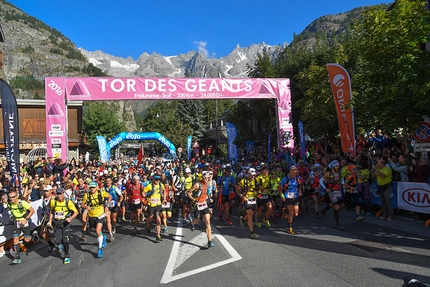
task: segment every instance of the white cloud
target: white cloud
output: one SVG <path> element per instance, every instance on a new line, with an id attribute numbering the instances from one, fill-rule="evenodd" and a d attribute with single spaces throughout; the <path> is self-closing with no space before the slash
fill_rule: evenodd
<path id="1" fill-rule="evenodd" d="M 197 46 L 196 47 L 200 53 L 202 53 L 207 59 L 209 56 L 209 52 L 206 48 L 207 44 L 207 42 L 201 41 L 194 41 L 193 44 Z M 213 57 L 216 55 L 213 53 L 212 52 L 211 57 Z"/>

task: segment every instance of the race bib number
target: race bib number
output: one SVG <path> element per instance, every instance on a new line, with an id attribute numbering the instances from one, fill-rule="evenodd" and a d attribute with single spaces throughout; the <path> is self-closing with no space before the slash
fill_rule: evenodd
<path id="1" fill-rule="evenodd" d="M 287 198 L 292 199 L 296 198 L 296 193 L 294 192 L 288 192 L 287 194 Z"/>
<path id="2" fill-rule="evenodd" d="M 341 191 L 333 191 L 334 195 L 334 197 L 339 198 L 343 197 L 342 196 L 342 195 Z"/>
<path id="3" fill-rule="evenodd" d="M 27 220 L 26 224 L 22 224 L 21 221 L 17 221 L 17 228 L 28 227 L 29 225 L 28 221 Z"/>
<path id="4" fill-rule="evenodd" d="M 115 202 L 112 200 L 109 204 L 108 202 L 108 207 L 111 208 L 113 208 L 115 206 Z"/>
<path id="5" fill-rule="evenodd" d="M 65 213 L 63 212 L 55 212 L 54 217 L 56 219 L 64 219 L 65 215 Z"/>
<path id="6" fill-rule="evenodd" d="M 140 199 L 133 199 L 131 200 L 132 204 L 135 204 L 136 205 L 141 203 Z"/>
<path id="7" fill-rule="evenodd" d="M 162 208 L 170 208 L 170 202 L 165 202 L 167 203 L 162 203 Z"/>
<path id="8" fill-rule="evenodd" d="M 160 201 L 160 199 L 156 198 L 151 198 L 150 201 L 151 205 L 158 205 Z"/>
<path id="9" fill-rule="evenodd" d="M 201 202 L 203 203 L 198 203 L 197 206 L 198 210 L 203 210 L 207 208 L 208 207 L 206 202 Z"/>
<path id="10" fill-rule="evenodd" d="M 263 200 L 268 199 L 269 199 L 269 198 L 268 194 L 264 194 L 262 195 L 261 195 L 260 199 L 265 199 Z"/>
<path id="11" fill-rule="evenodd" d="M 106 217 L 106 214 L 104 213 L 96 218 L 101 219 L 102 219 Z"/>
<path id="12" fill-rule="evenodd" d="M 247 198 L 247 202 L 249 205 L 253 205 L 256 204 L 256 199 L 254 198 L 249 198 L 248 200 Z"/>

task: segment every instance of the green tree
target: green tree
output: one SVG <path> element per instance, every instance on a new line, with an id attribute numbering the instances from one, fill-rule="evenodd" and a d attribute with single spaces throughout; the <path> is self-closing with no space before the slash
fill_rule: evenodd
<path id="1" fill-rule="evenodd" d="M 159 101 L 154 105 L 148 109 L 146 115 L 138 125 L 143 132 L 159 132 L 168 139 L 176 146 L 186 146 L 187 137 L 193 132 L 190 126 L 182 122 L 176 115 L 176 110 L 178 105 L 178 101 Z"/>
<path id="2" fill-rule="evenodd" d="M 90 152 L 94 154 L 98 154 L 98 146 L 96 138 L 97 134 L 103 136 L 108 140 L 112 138 L 121 132 L 125 130 L 125 126 L 119 119 L 117 115 L 117 111 L 113 109 L 105 102 L 91 102 L 84 106 L 83 115 L 83 129 L 87 136 L 87 143 L 89 147 Z"/>
<path id="3" fill-rule="evenodd" d="M 429 41 L 430 29 L 430 12 L 426 10 L 424 1 L 397 0 L 389 12 L 379 7 L 373 7 L 366 10 L 361 18 L 353 25 L 348 50 L 354 55 L 356 60 L 352 66 L 351 71 L 354 94 L 353 104 L 356 117 L 365 128 L 383 127 L 386 131 L 401 127 L 406 131 L 416 127 L 422 116 L 429 114 L 430 98 L 429 92 L 430 84 L 430 70 L 428 66 L 430 59 L 429 51 L 424 48 L 425 43 Z"/>
<path id="4" fill-rule="evenodd" d="M 182 123 L 189 125 L 192 129 L 193 135 L 192 133 L 194 139 L 199 140 L 203 138 L 204 132 L 206 129 L 206 123 L 205 119 L 204 110 L 203 100 L 178 100 L 178 106 L 176 115 Z"/>

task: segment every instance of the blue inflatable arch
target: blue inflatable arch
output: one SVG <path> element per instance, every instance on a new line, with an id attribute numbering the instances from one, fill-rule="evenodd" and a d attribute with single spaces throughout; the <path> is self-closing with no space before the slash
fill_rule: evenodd
<path id="1" fill-rule="evenodd" d="M 98 142 L 101 162 L 106 162 L 110 161 L 110 150 L 119 145 L 122 141 L 127 140 L 137 140 L 141 141 L 148 140 L 156 140 L 168 148 L 170 153 L 171 154 L 176 156 L 176 147 L 167 139 L 161 134 L 157 132 L 147 132 L 143 133 L 129 132 L 122 132 L 114 137 L 112 140 L 107 143 L 105 138 L 102 136 L 96 136 Z"/>

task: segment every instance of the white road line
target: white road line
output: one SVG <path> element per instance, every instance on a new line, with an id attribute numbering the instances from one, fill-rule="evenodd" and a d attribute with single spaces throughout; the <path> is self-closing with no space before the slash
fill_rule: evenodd
<path id="1" fill-rule="evenodd" d="M 193 275 L 228 264 L 242 259 L 242 258 L 226 239 L 222 236 L 216 228 L 212 226 L 215 235 L 219 241 L 230 254 L 231 258 L 199 268 L 186 272 L 179 274 L 173 275 L 174 270 L 178 267 L 184 262 L 192 256 L 195 252 L 191 254 L 187 254 L 179 251 L 182 238 L 182 234 L 183 230 L 182 220 L 179 211 L 178 216 L 178 224 L 175 239 L 169 259 L 165 270 L 160 283 L 164 284 Z M 194 243 L 201 242 L 201 233 L 197 239 L 194 238 Z M 202 232 L 204 240 L 206 240 L 206 235 Z M 191 251 L 190 247 L 186 247 L 188 251 Z M 200 249 L 199 246 L 195 248 Z M 191 249 L 195 250 L 194 248 Z"/>

